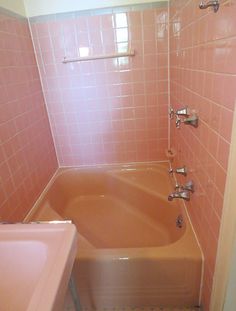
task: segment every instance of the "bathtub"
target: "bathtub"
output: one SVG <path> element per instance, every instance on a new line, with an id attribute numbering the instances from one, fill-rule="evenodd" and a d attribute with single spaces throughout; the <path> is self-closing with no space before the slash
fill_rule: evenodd
<path id="1" fill-rule="evenodd" d="M 172 181 L 167 172 L 169 167 L 167 163 L 146 164 L 102 167 L 94 168 L 63 168 L 59 170 L 45 192 L 27 217 L 25 221 L 72 219 L 76 225 L 79 233 L 78 251 L 74 268 L 74 273 L 82 306 L 86 309 L 96 309 L 120 307 L 141 307 L 160 306 L 190 307 L 199 305 L 199 297 L 202 269 L 202 259 L 200 250 L 194 235 L 182 202 L 177 200 L 168 203 L 167 197 L 169 193 L 173 191 Z"/>

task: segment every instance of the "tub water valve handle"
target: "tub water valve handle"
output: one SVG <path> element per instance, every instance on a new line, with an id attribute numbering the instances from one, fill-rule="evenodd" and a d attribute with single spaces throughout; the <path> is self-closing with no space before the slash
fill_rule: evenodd
<path id="1" fill-rule="evenodd" d="M 172 169 L 172 167 L 169 171 L 169 174 L 174 174 L 172 173 L 180 174 L 184 176 L 187 176 L 187 170 L 186 166 L 182 166 L 184 167 L 179 167 L 175 169 Z"/>
<path id="2" fill-rule="evenodd" d="M 185 190 L 189 191 L 193 193 L 194 191 L 194 184 L 192 180 L 189 181 L 184 185 L 181 187 L 184 191 Z"/>
<path id="3" fill-rule="evenodd" d="M 189 125 L 191 125 L 196 128 L 198 127 L 198 116 L 194 114 L 193 116 L 192 114 L 192 116 L 185 119 L 184 119 L 183 123 Z"/>
<path id="4" fill-rule="evenodd" d="M 183 116 L 188 117 L 190 115 L 189 108 L 187 107 L 186 107 L 176 110 L 175 115 L 176 113 L 177 118 L 179 116 Z"/>
<path id="5" fill-rule="evenodd" d="M 177 184 L 175 186 L 175 190 L 179 189 L 180 190 L 185 190 L 193 193 L 194 191 L 194 184 L 192 180 L 188 181 L 185 185 L 181 185 Z"/>

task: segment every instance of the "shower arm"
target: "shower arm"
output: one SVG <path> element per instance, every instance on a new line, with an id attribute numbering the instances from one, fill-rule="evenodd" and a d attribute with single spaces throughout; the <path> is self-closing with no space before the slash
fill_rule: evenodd
<path id="1" fill-rule="evenodd" d="M 220 4 L 219 5 L 219 0 L 212 0 L 210 1 L 206 3 L 205 4 L 202 0 L 200 4 L 199 3 L 199 8 L 202 9 L 207 9 L 209 7 L 213 7 L 214 12 L 216 13 L 218 11 Z"/>

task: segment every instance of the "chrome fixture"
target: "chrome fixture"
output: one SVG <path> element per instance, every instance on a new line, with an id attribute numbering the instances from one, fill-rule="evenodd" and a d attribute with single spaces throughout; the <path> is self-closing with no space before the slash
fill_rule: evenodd
<path id="1" fill-rule="evenodd" d="M 174 173 L 184 175 L 182 176 L 187 176 L 187 169 L 184 165 L 183 167 L 180 167 L 175 169 L 171 169 L 169 170 L 169 174 L 170 174 Z"/>
<path id="2" fill-rule="evenodd" d="M 183 221 L 183 216 L 182 215 L 178 215 L 177 219 L 176 220 L 176 227 L 181 228 L 183 227 L 184 219 Z"/>
<path id="3" fill-rule="evenodd" d="M 175 111 L 172 107 L 170 108 L 169 109 L 169 115 L 170 119 L 173 119 L 175 115 L 176 117 L 180 116 L 183 116 L 188 117 L 190 115 L 189 108 L 187 107 L 181 108 Z"/>
<path id="4" fill-rule="evenodd" d="M 186 117 L 190 115 L 188 107 L 186 107 L 176 110 L 175 114 L 177 115 L 175 116 L 186 116 Z"/>
<path id="5" fill-rule="evenodd" d="M 178 116 L 176 116 L 176 122 L 175 120 L 176 128 L 180 128 L 180 125 L 182 121 L 180 117 Z"/>
<path id="6" fill-rule="evenodd" d="M 194 191 L 194 184 L 192 180 L 188 181 L 185 185 L 178 185 L 178 183 L 175 187 L 176 191 L 178 189 L 182 190 L 185 190 L 189 191 L 193 193 Z"/>
<path id="7" fill-rule="evenodd" d="M 170 119 L 173 119 L 175 114 L 175 112 L 173 108 L 169 108 L 169 115 Z"/>
<path id="8" fill-rule="evenodd" d="M 172 193 L 168 196 L 168 200 L 171 201 L 174 199 L 178 198 L 179 199 L 183 199 L 187 201 L 191 200 L 190 199 L 190 192 L 187 190 L 183 190 L 181 191 L 177 191 Z"/>
<path id="9" fill-rule="evenodd" d="M 218 10 L 220 5 L 219 0 L 212 0 L 210 1 L 206 2 L 208 3 L 204 3 L 204 1 L 201 1 L 200 5 L 199 3 L 199 8 L 202 9 L 206 9 L 210 7 L 212 7 L 214 12 L 216 13 Z"/>
<path id="10" fill-rule="evenodd" d="M 175 120 L 176 128 L 180 128 L 181 123 L 183 123 L 187 125 L 190 125 L 196 128 L 198 127 L 198 121 L 199 119 L 197 115 L 195 114 L 193 114 L 193 115 L 184 119 L 182 119 L 178 116 L 176 116 L 176 122 Z"/>
<path id="11" fill-rule="evenodd" d="M 198 116 L 194 114 L 195 115 L 193 115 L 190 117 L 183 120 L 183 123 L 189 125 L 190 125 L 196 128 L 198 127 Z"/>
<path id="12" fill-rule="evenodd" d="M 176 128 L 180 128 L 182 122 L 183 123 L 187 125 L 190 125 L 196 128 L 198 127 L 198 119 L 199 119 L 196 113 L 194 112 L 190 112 L 190 110 L 188 107 L 184 107 L 174 111 L 173 107 L 169 109 L 169 115 L 170 119 L 173 119 L 175 115 L 176 119 L 175 121 L 176 127 Z M 186 118 L 183 118 L 184 117 Z"/>
<path id="13" fill-rule="evenodd" d="M 180 191 L 182 186 L 177 183 L 176 183 L 174 188 L 175 190 L 179 190 Z"/>
<path id="14" fill-rule="evenodd" d="M 94 60 L 107 59 L 116 58 L 127 57 L 131 57 L 135 56 L 135 50 L 131 50 L 131 49 L 126 52 L 123 52 L 111 54 L 98 55 L 90 56 L 81 57 L 69 59 L 66 57 L 65 56 L 62 62 L 63 63 L 65 64 L 75 62 L 89 61 Z"/>

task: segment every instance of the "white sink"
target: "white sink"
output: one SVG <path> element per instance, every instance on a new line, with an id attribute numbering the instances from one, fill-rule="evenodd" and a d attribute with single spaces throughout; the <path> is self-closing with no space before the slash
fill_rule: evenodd
<path id="1" fill-rule="evenodd" d="M 57 311 L 62 310 L 64 298 L 77 250 L 77 232 L 74 224 L 30 224 L 0 225 L 0 274 L 1 278 L 0 283 L 0 310 L 15 311 Z"/>

